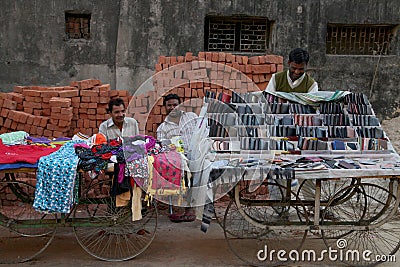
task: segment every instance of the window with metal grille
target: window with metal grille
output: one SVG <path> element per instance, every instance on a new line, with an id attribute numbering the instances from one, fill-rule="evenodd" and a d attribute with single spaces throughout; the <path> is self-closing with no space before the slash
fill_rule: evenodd
<path id="1" fill-rule="evenodd" d="M 65 14 L 66 31 L 66 35 L 68 39 L 90 39 L 90 26 L 91 14 L 86 12 L 74 11 L 66 11 Z"/>
<path id="2" fill-rule="evenodd" d="M 354 25 L 332 24 L 327 24 L 326 47 L 326 54 L 347 55 L 390 55 L 391 51 L 391 45 L 396 27 L 396 25 Z"/>
<path id="3" fill-rule="evenodd" d="M 205 20 L 205 51 L 223 51 L 257 53 L 265 53 L 269 47 L 270 35 L 270 28 L 272 24 L 267 18 L 261 17 L 237 16 L 207 16 Z"/>

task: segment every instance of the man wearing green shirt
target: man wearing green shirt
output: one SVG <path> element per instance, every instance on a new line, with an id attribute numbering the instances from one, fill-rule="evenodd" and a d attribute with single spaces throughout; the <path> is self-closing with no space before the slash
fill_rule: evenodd
<path id="1" fill-rule="evenodd" d="M 289 66 L 288 70 L 283 71 L 273 74 L 265 90 L 275 92 L 273 91 L 289 92 L 310 93 L 318 91 L 318 86 L 317 82 L 306 73 L 307 67 L 309 60 L 309 56 L 308 52 L 300 48 L 296 48 L 291 51 L 289 55 L 288 66 Z"/>

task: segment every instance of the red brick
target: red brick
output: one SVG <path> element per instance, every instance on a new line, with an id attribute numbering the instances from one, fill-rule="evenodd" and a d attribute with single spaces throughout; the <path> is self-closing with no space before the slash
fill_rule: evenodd
<path id="1" fill-rule="evenodd" d="M 284 66 L 281 64 L 277 65 L 276 66 L 276 71 L 279 72 L 284 70 Z"/>
<path id="2" fill-rule="evenodd" d="M 51 110 L 52 114 L 57 113 L 61 113 L 61 107 L 52 107 Z"/>
<path id="3" fill-rule="evenodd" d="M 4 123 L 4 127 L 6 128 L 10 128 L 11 126 L 12 120 L 8 118 L 6 118 Z"/>
<path id="4" fill-rule="evenodd" d="M 46 98 L 50 99 L 52 97 L 58 97 L 59 95 L 59 93 L 55 91 L 42 91 L 40 94 L 40 95 L 42 98 Z"/>
<path id="5" fill-rule="evenodd" d="M 104 84 L 102 85 L 101 85 L 94 87 L 96 89 L 100 91 L 98 92 L 106 92 L 110 91 L 110 84 Z"/>
<path id="6" fill-rule="evenodd" d="M 87 103 L 91 102 L 91 98 L 88 96 L 82 96 L 81 98 L 81 102 Z"/>
<path id="7" fill-rule="evenodd" d="M 185 57 L 185 61 L 187 62 L 191 62 L 193 60 L 193 56 L 192 52 L 186 52 Z"/>
<path id="8" fill-rule="evenodd" d="M 0 116 L 6 118 L 7 118 L 10 110 L 6 108 L 1 108 Z"/>
<path id="9" fill-rule="evenodd" d="M 69 108 L 62 108 L 61 111 L 61 115 L 68 115 L 72 114 L 73 110 L 73 108 L 71 107 L 67 107 Z"/>
<path id="10" fill-rule="evenodd" d="M 270 65 L 271 69 L 270 72 L 273 73 L 275 73 L 277 70 L 276 64 L 272 64 Z"/>
<path id="11" fill-rule="evenodd" d="M 43 136 L 48 137 L 53 137 L 53 132 L 47 129 L 46 128 L 43 132 Z"/>
<path id="12" fill-rule="evenodd" d="M 253 65 L 252 68 L 252 73 L 255 74 L 266 74 L 271 72 L 271 66 L 269 64 L 265 64 L 263 65 Z"/>
<path id="13" fill-rule="evenodd" d="M 33 96 L 40 97 L 41 95 L 41 91 L 35 90 L 31 90 L 25 89 L 27 90 L 23 90 L 23 95 L 26 96 Z"/>
<path id="14" fill-rule="evenodd" d="M 15 130 L 16 130 L 18 126 L 18 122 L 14 121 L 12 121 L 10 128 L 10 129 Z"/>
<path id="15" fill-rule="evenodd" d="M 90 98 L 90 102 L 94 103 L 98 103 L 99 101 L 99 96 L 91 96 Z"/>
<path id="16" fill-rule="evenodd" d="M 17 106 L 17 103 L 15 101 L 8 99 L 4 99 L 3 102 L 3 108 L 6 108 L 12 110 L 16 110 Z"/>
<path id="17" fill-rule="evenodd" d="M 62 127 L 66 127 L 71 125 L 71 121 L 63 120 L 59 120 L 58 126 Z"/>
<path id="18" fill-rule="evenodd" d="M 19 123 L 18 125 L 17 123 L 16 130 L 19 131 L 23 131 L 24 129 L 24 124 Z"/>
<path id="19" fill-rule="evenodd" d="M 66 98 L 70 98 L 79 96 L 79 91 L 77 90 L 67 90 L 59 92 L 59 97 Z M 81 93 L 84 92 L 86 91 L 81 91 Z"/>

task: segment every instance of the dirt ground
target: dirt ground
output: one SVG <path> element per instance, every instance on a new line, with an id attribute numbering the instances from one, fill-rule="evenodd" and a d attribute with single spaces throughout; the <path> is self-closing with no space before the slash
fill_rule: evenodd
<path id="1" fill-rule="evenodd" d="M 398 154 L 400 151 L 400 117 L 397 117 L 390 120 L 385 120 L 381 123 L 383 128 L 397 152 Z"/>

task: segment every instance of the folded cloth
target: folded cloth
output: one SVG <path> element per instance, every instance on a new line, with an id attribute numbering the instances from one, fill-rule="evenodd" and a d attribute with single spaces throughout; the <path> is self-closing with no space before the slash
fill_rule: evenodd
<path id="1" fill-rule="evenodd" d="M 26 138 L 28 135 L 28 133 L 24 131 L 15 131 L 17 132 L 12 132 L 8 133 L 0 134 L 0 139 L 2 140 L 3 144 L 8 145 L 22 144 L 26 144 Z"/>
<path id="2" fill-rule="evenodd" d="M 58 150 L 60 146 L 52 147 L 47 147 L 32 145 L 19 145 L 7 146 L 3 144 L 0 139 L 0 164 L 17 163 L 24 162 L 33 164 L 37 163 L 40 158 L 44 156 L 48 155 Z"/>
<path id="3" fill-rule="evenodd" d="M 28 136 L 27 138 L 27 142 L 30 144 L 34 143 L 39 144 L 45 144 L 50 145 L 51 140 L 46 137 L 36 137 Z"/>

